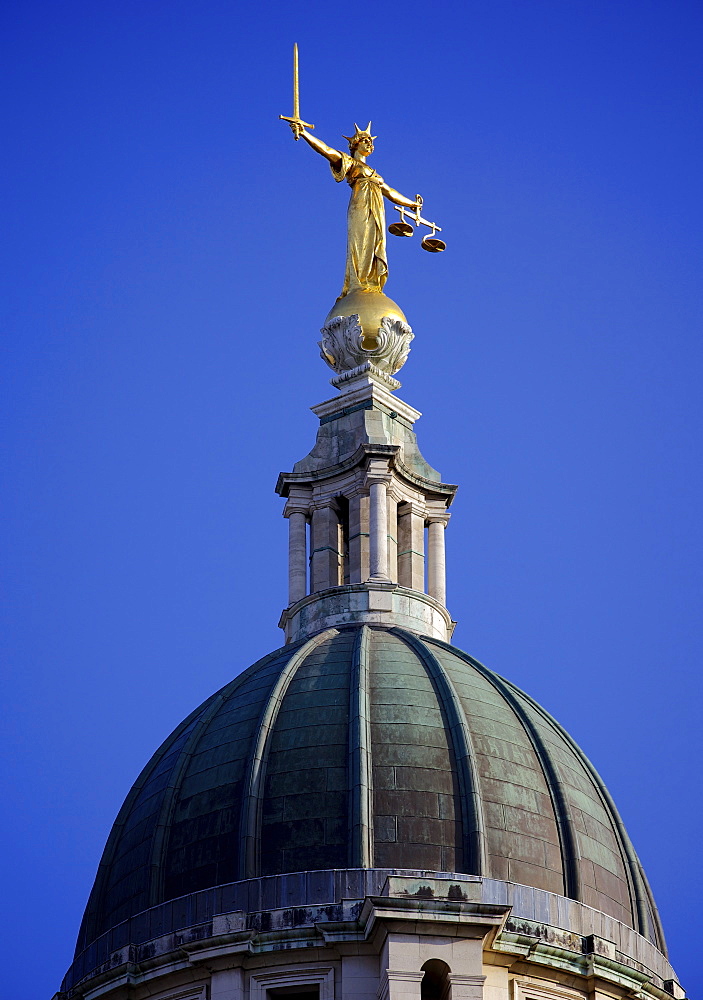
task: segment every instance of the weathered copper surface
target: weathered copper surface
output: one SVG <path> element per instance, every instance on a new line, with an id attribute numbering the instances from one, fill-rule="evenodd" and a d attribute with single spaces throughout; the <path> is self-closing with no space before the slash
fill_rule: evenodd
<path id="1" fill-rule="evenodd" d="M 566 733 L 523 693 L 454 647 L 398 629 L 354 625 L 330 630 L 305 644 L 293 643 L 257 662 L 191 715 L 159 749 L 134 786 L 112 830 L 85 915 L 78 949 L 139 912 L 188 894 L 254 876 L 321 869 L 376 867 L 466 873 L 518 883 L 577 899 L 629 925 L 657 943 L 660 937 L 655 910 L 638 862 L 603 784 Z M 242 851 L 245 824 L 255 843 L 255 850 Z"/>

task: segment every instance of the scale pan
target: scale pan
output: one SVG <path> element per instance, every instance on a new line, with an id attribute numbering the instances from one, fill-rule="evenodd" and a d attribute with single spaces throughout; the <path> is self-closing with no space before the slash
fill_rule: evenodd
<path id="1" fill-rule="evenodd" d="M 388 230 L 393 236 L 411 237 L 414 231 L 413 227 L 409 224 L 403 221 L 399 221 L 389 225 Z"/>
<path id="2" fill-rule="evenodd" d="M 426 251 L 435 253 L 444 251 L 446 248 L 446 243 L 440 239 L 428 236 L 423 239 L 421 245 Z"/>

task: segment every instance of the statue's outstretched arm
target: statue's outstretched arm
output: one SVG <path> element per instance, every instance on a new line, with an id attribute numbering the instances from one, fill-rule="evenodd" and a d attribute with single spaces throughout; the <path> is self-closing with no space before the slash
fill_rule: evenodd
<path id="1" fill-rule="evenodd" d="M 297 138 L 301 137 L 317 152 L 323 156 L 336 168 L 340 166 L 342 161 L 342 156 L 340 152 L 330 147 L 307 131 L 304 127 L 297 122 L 290 122 L 291 129 Z"/>
<path id="2" fill-rule="evenodd" d="M 396 204 L 407 208 L 414 209 L 421 207 L 422 201 L 419 195 L 413 200 L 407 198 L 391 187 L 384 183 L 382 187 L 382 192 L 386 198 Z"/>

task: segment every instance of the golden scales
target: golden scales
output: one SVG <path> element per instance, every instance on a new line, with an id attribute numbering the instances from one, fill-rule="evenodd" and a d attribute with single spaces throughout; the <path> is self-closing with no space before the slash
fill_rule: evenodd
<path id="1" fill-rule="evenodd" d="M 443 240 L 435 238 L 435 234 L 442 231 L 440 227 L 422 218 L 420 214 L 423 202 L 422 198 L 418 194 L 417 199 L 418 206 L 414 211 L 396 204 L 392 205 L 400 214 L 400 220 L 389 225 L 388 230 L 392 235 L 402 237 L 412 237 L 414 229 L 422 225 L 427 226 L 432 232 L 424 237 L 421 244 L 422 248 L 429 252 L 437 253 L 446 250 L 446 244 Z M 406 216 L 410 216 L 413 225 L 406 221 Z"/>

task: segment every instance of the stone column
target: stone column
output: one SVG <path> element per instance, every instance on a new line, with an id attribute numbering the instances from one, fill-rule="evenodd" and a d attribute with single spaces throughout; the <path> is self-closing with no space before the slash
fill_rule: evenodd
<path id="1" fill-rule="evenodd" d="M 369 577 L 369 497 L 364 493 L 358 492 L 349 497 L 349 580 L 351 584 L 364 582 Z"/>
<path id="2" fill-rule="evenodd" d="M 370 467 L 366 480 L 369 490 L 369 580 L 388 581 L 388 544 L 387 535 L 388 529 L 387 496 L 390 479 L 386 466 L 386 472 L 378 471 Z"/>
<path id="3" fill-rule="evenodd" d="M 387 500 L 388 524 L 387 534 L 388 548 L 388 576 L 392 582 L 397 583 L 398 579 L 397 553 L 398 551 L 397 539 L 398 535 L 398 519 L 397 514 L 398 506 L 397 501 L 393 494 L 389 492 Z"/>
<path id="4" fill-rule="evenodd" d="M 307 516 L 303 511 L 293 510 L 288 514 L 289 526 L 289 606 L 304 598 L 307 593 Z"/>
<path id="5" fill-rule="evenodd" d="M 448 515 L 434 515 L 430 514 L 428 518 L 428 594 L 438 600 L 441 604 L 446 605 L 446 575 L 445 552 L 445 531 Z"/>
<path id="6" fill-rule="evenodd" d="M 331 502 L 321 503 L 313 508 L 311 535 L 311 594 L 340 585 L 341 554 L 339 550 L 339 520 L 337 511 Z"/>
<path id="7" fill-rule="evenodd" d="M 401 505 L 398 509 L 398 580 L 401 586 L 424 592 L 424 534 L 425 512 L 424 506 L 414 502 L 409 502 Z"/>

